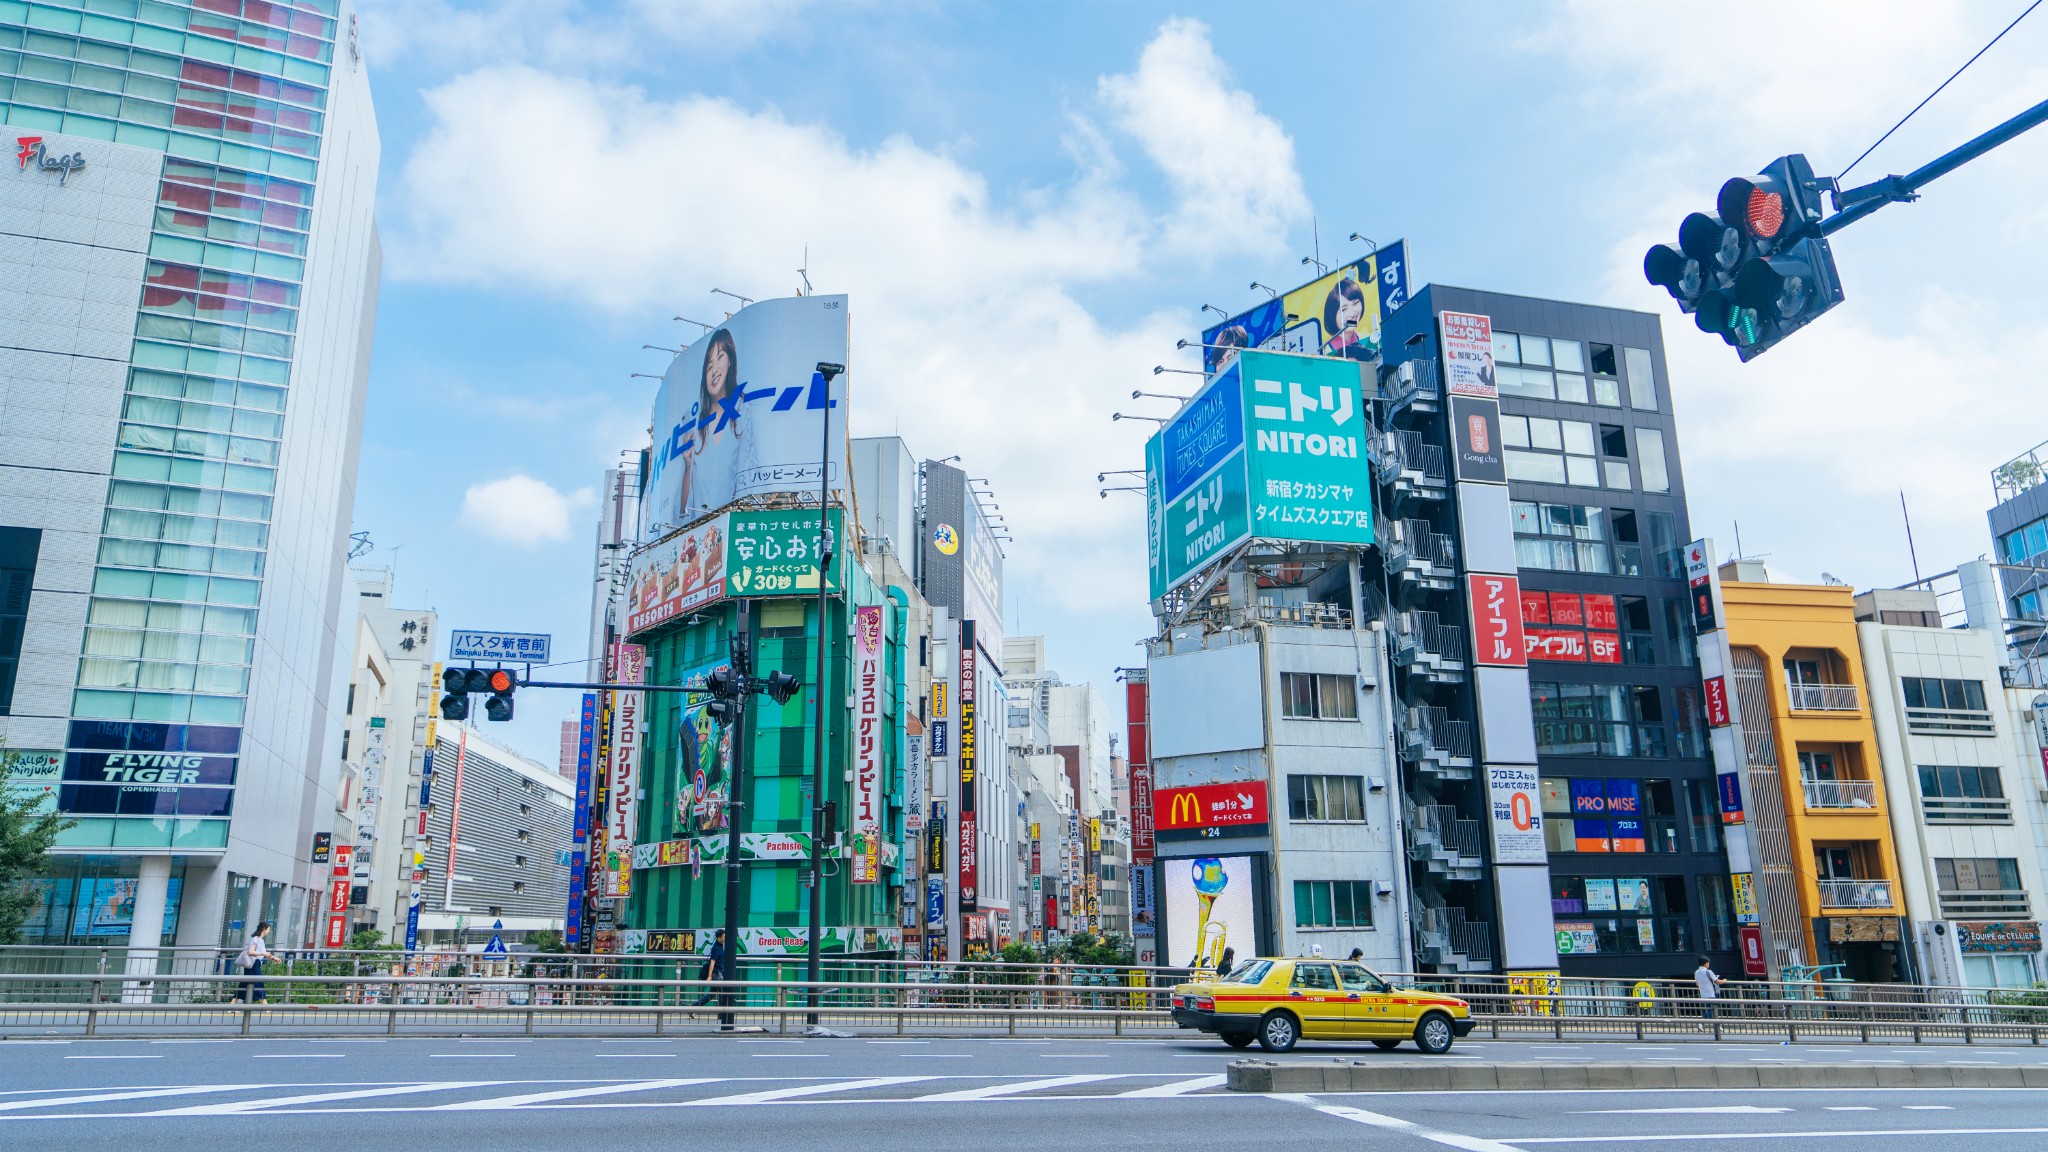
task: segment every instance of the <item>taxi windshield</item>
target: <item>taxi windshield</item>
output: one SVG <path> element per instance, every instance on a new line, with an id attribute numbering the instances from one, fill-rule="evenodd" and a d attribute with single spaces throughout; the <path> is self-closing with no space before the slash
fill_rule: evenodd
<path id="1" fill-rule="evenodd" d="M 1258 984 L 1263 982 L 1273 965 L 1270 960 L 1246 960 L 1238 965 L 1230 972 L 1218 978 L 1230 982 L 1248 984 Z"/>

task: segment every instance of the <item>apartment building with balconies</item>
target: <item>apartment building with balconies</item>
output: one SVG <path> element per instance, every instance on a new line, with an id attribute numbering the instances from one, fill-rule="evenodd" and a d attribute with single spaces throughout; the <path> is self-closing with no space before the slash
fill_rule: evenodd
<path id="1" fill-rule="evenodd" d="M 1735 558 L 1720 567 L 1718 610 L 1725 616 L 1727 666 L 1721 677 L 1709 676 L 1709 718 L 1716 726 L 1739 725 L 1742 765 L 1723 765 L 1724 822 L 1744 826 L 1749 867 L 1732 859 L 1739 917 L 1760 927 L 1770 970 L 1783 978 L 1839 964 L 1840 974 L 1861 981 L 1912 980 L 1917 974 L 1893 838 L 1893 807 L 1871 703 L 1872 683 L 1891 692 L 1890 677 L 1879 680 L 1865 666 L 1853 588 L 1774 582 L 1759 560 Z M 1718 690 L 1733 704 L 1723 713 L 1713 703 Z M 1740 788 L 1740 800 L 1730 804 L 1730 791 Z"/>
<path id="2" fill-rule="evenodd" d="M 1902 897 L 1925 982 L 1973 987 L 2027 987 L 2041 977 L 2039 908 L 2044 887 L 2033 827 L 2041 820 L 2041 774 L 2032 734 L 2001 683 L 2007 655 L 2004 637 L 1991 627 L 1944 628 L 1935 593 L 1922 588 L 1869 592 L 1857 598 L 1858 629 L 1872 725 L 1877 736 Z"/>

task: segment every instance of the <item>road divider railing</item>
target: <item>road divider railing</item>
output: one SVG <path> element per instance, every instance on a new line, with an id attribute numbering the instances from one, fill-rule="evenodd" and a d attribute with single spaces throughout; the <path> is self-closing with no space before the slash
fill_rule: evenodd
<path id="1" fill-rule="evenodd" d="M 407 975 L 146 976 L 0 973 L 0 1035 L 117 1035 L 187 1032 L 239 1034 L 647 1034 L 741 1028 L 787 1034 L 813 1027 L 870 1034 L 1001 1036 L 1172 1034 L 1171 988 L 1042 982 L 958 982 L 735 980 Z M 1862 1000 L 1553 995 L 1484 991 L 1466 994 L 1478 1038 L 1611 1040 L 1690 1039 L 1917 1043 L 2048 1043 L 2048 1004 L 1971 1004 Z M 1398 989 L 1388 994 L 1397 1013 L 1411 995 Z"/>

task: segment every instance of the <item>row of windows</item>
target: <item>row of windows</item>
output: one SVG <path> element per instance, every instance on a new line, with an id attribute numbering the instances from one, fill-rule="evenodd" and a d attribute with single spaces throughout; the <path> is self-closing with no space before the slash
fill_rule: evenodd
<path id="1" fill-rule="evenodd" d="M 155 231 L 215 242 L 242 245 L 299 258 L 306 257 L 310 239 L 303 233 L 256 225 L 225 217 L 158 207 L 155 212 L 154 227 Z M 279 208 L 287 213 L 295 210 Z"/>
<path id="2" fill-rule="evenodd" d="M 260 584 L 253 580 L 170 572 L 151 572 L 99 567 L 95 572 L 93 591 L 95 596 L 128 597 L 166 601 L 187 601 L 220 605 L 255 607 L 260 599 Z"/>
<path id="3" fill-rule="evenodd" d="M 1981 682 L 1971 679 L 1956 679 L 1904 677 L 1902 681 L 1903 694 L 1907 708 L 1982 711 L 1987 709 Z"/>
<path id="4" fill-rule="evenodd" d="M 1705 756 L 1705 737 L 1697 689 L 1674 688 L 1677 707 L 1675 739 L 1669 747 L 1660 689 L 1653 686 L 1531 681 L 1531 693 L 1537 751 L 1540 755 L 1613 758 L 1682 756 Z"/>
<path id="5" fill-rule="evenodd" d="M 241 463 L 275 466 L 278 458 L 278 445 L 275 441 L 243 438 L 210 433 L 183 431 L 124 423 L 120 425 L 117 444 L 121 447 Z"/>
<path id="6" fill-rule="evenodd" d="M 132 363 L 140 367 L 218 377 L 237 377 L 258 382 L 283 385 L 289 382 L 290 365 L 288 361 L 243 355 L 227 351 L 137 340 L 132 353 Z"/>
<path id="7" fill-rule="evenodd" d="M 1620 407 L 1619 367 L 1626 364 L 1630 406 L 1643 411 L 1658 411 L 1650 353 L 1645 349 L 1629 347 L 1618 348 L 1614 345 L 1495 331 L 1493 335 L 1495 362 L 1502 393 L 1587 403 L 1587 370 L 1592 371 L 1591 402 L 1611 407 Z M 1502 370 L 1506 365 L 1522 365 L 1513 372 Z"/>
<path id="8" fill-rule="evenodd" d="M 1922 797 L 1970 799 L 1998 799 L 2004 796 L 1999 768 L 1991 765 L 1918 765 L 1918 772 Z"/>
<path id="9" fill-rule="evenodd" d="M 2000 537 L 2000 548 L 2005 563 L 2020 565 L 2032 565 L 2048 557 L 2048 518 L 2033 522 Z"/>
<path id="10" fill-rule="evenodd" d="M 105 513 L 102 532 L 109 537 L 255 549 L 267 548 L 268 526 L 262 523 L 175 515 L 110 508 Z"/>
<path id="11" fill-rule="evenodd" d="M 268 467 L 168 456 L 150 455 L 134 451 L 116 450 L 112 474 L 119 479 L 132 480 L 269 495 L 274 490 L 275 472 Z"/>
<path id="12" fill-rule="evenodd" d="M 115 22 L 93 18 L 92 28 L 48 29 L 48 21 L 11 21 L 16 27 L 0 27 L 0 49 L 18 49 L 60 60 L 76 59 L 85 65 L 111 69 L 154 80 L 154 85 L 101 85 L 111 91 L 171 100 L 164 78 L 174 77 L 263 98 L 284 100 L 314 108 L 324 108 L 326 70 L 283 61 L 263 53 L 258 59 L 278 66 L 258 67 L 237 59 L 235 51 L 222 52 L 222 45 L 207 45 L 205 51 L 191 52 L 168 47 L 176 38 L 146 28 L 141 35 Z M 9 20 L 9 10 L 20 12 L 19 4 L 0 3 L 0 20 Z M 85 39 L 65 33 L 86 32 Z M 88 0 L 95 6 L 104 0 Z"/>
<path id="13" fill-rule="evenodd" d="M 227 433 L 276 439 L 281 437 L 283 418 L 280 414 L 130 393 L 124 401 L 123 416 L 130 421 L 193 431 Z"/>
<path id="14" fill-rule="evenodd" d="M 0 53 L 0 67 L 17 64 L 21 75 L 11 79 L 0 77 L 0 97 L 13 103 L 168 130 L 173 128 L 215 134 L 246 144 L 279 150 L 304 157 L 318 156 L 320 136 L 277 125 L 275 121 L 318 116 L 269 103 L 237 102 L 232 114 L 196 107 L 182 100 L 176 104 L 161 103 L 132 96 L 121 96 L 29 78 L 45 71 L 70 71 L 70 65 L 14 53 Z"/>
<path id="15" fill-rule="evenodd" d="M 262 552 L 174 543 L 163 543 L 102 537 L 96 558 L 100 565 L 133 568 L 160 568 L 178 572 L 205 573 L 260 579 L 264 573 L 266 554 Z"/>
<path id="16" fill-rule="evenodd" d="M 159 203 L 200 211 L 218 212 L 228 210 L 246 211 L 254 206 L 248 200 L 263 201 L 266 210 L 283 204 L 310 210 L 315 194 L 313 185 L 275 175 L 240 170 L 173 156 L 166 159 Z M 265 215 L 262 222 L 290 227 L 295 226 L 291 218 Z M 224 195 L 237 198 L 223 201 Z M 240 218 L 257 219 L 253 214 Z"/>
<path id="17" fill-rule="evenodd" d="M 270 519 L 271 501 L 269 497 L 243 493 L 117 480 L 111 484 L 108 504 L 113 507 L 266 522 Z"/>
<path id="18" fill-rule="evenodd" d="M 1593 425 L 1588 422 L 1502 415 L 1505 471 L 1509 480 L 1626 490 L 1631 487 L 1626 430 L 1620 426 L 1599 424 L 1598 457 Z M 1670 480 L 1661 430 L 1653 428 L 1636 428 L 1636 438 L 1641 487 L 1646 492 L 1669 492 Z"/>
<path id="19" fill-rule="evenodd" d="M 1318 881 L 1299 880 L 1294 882 L 1294 918 L 1296 928 L 1372 928 L 1373 885 L 1371 881 L 1357 880 Z"/>
<path id="20" fill-rule="evenodd" d="M 74 692 L 71 715 L 79 719 L 129 720 L 165 723 L 191 723 L 213 725 L 240 725 L 244 717 L 244 699 L 234 696 L 175 695 L 111 689 L 81 689 Z"/>
<path id="21" fill-rule="evenodd" d="M 144 125 L 117 122 L 111 119 L 74 112 L 59 112 L 29 105 L 0 101 L 0 122 L 18 128 L 38 129 L 163 151 L 201 161 L 220 161 L 258 173 L 270 172 L 301 180 L 312 180 L 318 168 L 314 160 L 284 153 Z"/>
<path id="22" fill-rule="evenodd" d="M 78 684 L 79 688 L 123 688 L 147 691 L 186 692 L 210 695 L 239 695 L 247 692 L 248 669 L 237 666 L 164 663 L 134 660 L 108 659 L 88 656 L 81 660 Z"/>
<path id="23" fill-rule="evenodd" d="M 257 612 L 253 609 L 162 603 L 150 603 L 101 598 L 96 596 L 88 606 L 87 621 L 89 625 L 119 628 L 245 636 L 254 636 Z"/>
<path id="24" fill-rule="evenodd" d="M 1721 850 L 1720 809 L 1714 783 L 1708 780 L 1610 780 L 1543 777 L 1540 782 L 1547 850 L 1553 853 L 1673 854 L 1683 851 L 1710 853 Z"/>
<path id="25" fill-rule="evenodd" d="M 1638 517 L 1647 517 L 1648 544 L 1656 576 L 1672 577 L 1679 574 L 1676 518 L 1669 512 L 1646 512 L 1571 504 L 1516 501 L 1511 506 L 1513 530 L 1517 540 L 1519 566 L 1560 571 L 1578 571 L 1635 576 L 1644 575 L 1644 547 Z"/>
<path id="26" fill-rule="evenodd" d="M 292 354 L 294 337 L 278 332 L 220 324 L 145 311 L 137 317 L 136 336 L 143 339 L 180 341 L 202 347 L 288 360 Z"/>
<path id="27" fill-rule="evenodd" d="M 184 237 L 153 233 L 148 254 L 154 259 L 297 283 L 303 280 L 304 262 L 300 259 L 252 249 Z"/>
<path id="28" fill-rule="evenodd" d="M 23 24 L 36 31 L 78 35 L 87 40 L 134 45 L 141 48 L 233 66 L 308 83 L 325 84 L 334 46 L 330 39 L 243 21 L 207 11 L 146 0 L 85 0 L 84 4 L 23 3 L 18 0 L 0 0 L 0 21 Z M 322 24 L 329 37 L 333 28 L 331 20 Z"/>
<path id="29" fill-rule="evenodd" d="M 1947 892 L 1964 891 L 1994 891 L 2013 892 L 2023 890 L 2017 860 L 2013 858 L 1937 858 L 1935 862 L 1939 890 Z"/>

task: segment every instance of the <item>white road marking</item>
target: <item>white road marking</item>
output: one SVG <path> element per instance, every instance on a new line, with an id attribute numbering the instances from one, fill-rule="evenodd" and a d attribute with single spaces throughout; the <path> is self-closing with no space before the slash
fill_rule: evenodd
<path id="1" fill-rule="evenodd" d="M 233 1039 L 222 1038 L 218 1039 L 160 1039 L 148 1041 L 154 1045 L 208 1044 L 226 1044 L 235 1043 Z"/>
<path id="2" fill-rule="evenodd" d="M 254 1059 L 286 1059 L 327 1058 L 336 1059 L 345 1058 L 345 1054 L 337 1053 L 259 1053 L 249 1055 Z"/>
<path id="3" fill-rule="evenodd" d="M 752 1058 L 829 1058 L 829 1054 L 821 1053 L 751 1053 Z"/>
<path id="4" fill-rule="evenodd" d="M 8 1111 L 84 1103 L 196 1094 L 214 1092 L 231 1092 L 266 1087 L 262 1085 L 225 1084 L 221 1085 L 188 1086 L 64 1096 L 0 1103 L 0 1109 Z"/>
<path id="5" fill-rule="evenodd" d="M 431 1110 L 497 1110 L 515 1108 L 524 1105 L 603 1095 L 612 1095 L 718 1082 L 720 1078 L 689 1078 L 639 1081 L 619 1084 L 602 1085 L 473 1100 L 436 1106 Z"/>
<path id="6" fill-rule="evenodd" d="M 1716 1140 L 1761 1141 L 1796 1138 L 1843 1139 L 1861 1139 L 1880 1136 L 1928 1137 L 1935 1136 L 2048 1134 L 2048 1127 L 2023 1127 L 2019 1128 L 2000 1128 L 1856 1130 L 1714 1133 L 1554 1137 L 1515 1137 L 1496 1147 L 1505 1149 L 1528 1145 L 1701 1141 Z"/>
<path id="7" fill-rule="evenodd" d="M 948 1053 L 901 1053 L 898 1058 L 955 1059 L 969 1059 L 974 1058 L 972 1054 Z"/>
<path id="8" fill-rule="evenodd" d="M 916 1097 L 914 1103 L 981 1100 L 1084 1083 L 1096 1082 L 1119 1078 L 1113 1075 L 1072 1075 L 998 1084 Z"/>
<path id="9" fill-rule="evenodd" d="M 1703 1105 L 1689 1109 L 1586 1109 L 1572 1115 L 1764 1115 L 1768 1113 L 1780 1113 L 1793 1109 L 1769 1109 L 1755 1105 Z"/>
<path id="10" fill-rule="evenodd" d="M 1509 1144 L 1428 1127 L 1395 1117 L 1342 1105 L 1321 1103 L 1304 1095 L 1292 1094 L 1277 1094 L 1271 1098 L 1302 1104 L 1324 1114 L 1361 1124 L 1399 1132 L 1421 1139 L 1471 1152 L 1520 1152 Z"/>
<path id="11" fill-rule="evenodd" d="M 591 1058 L 674 1058 L 679 1054 L 671 1052 L 636 1052 L 632 1053 L 593 1053 Z"/>
<path id="12" fill-rule="evenodd" d="M 1226 1082 L 1227 1077 L 1223 1075 L 1211 1075 L 1182 1080 L 1118 1094 L 1118 1098 L 1153 1098 L 1177 1096 L 1221 1086 Z"/>
<path id="13" fill-rule="evenodd" d="M 725 1106 L 769 1103 L 800 1097 L 927 1081 L 936 1078 L 923 1076 L 881 1077 L 768 1090 L 683 1102 L 682 1106 Z"/>
<path id="14" fill-rule="evenodd" d="M 504 1081 L 454 1081 L 408 1084 L 347 1091 L 315 1093 L 284 1097 L 195 1106 L 150 1112 L 146 1114 L 153 1117 L 190 1115 L 224 1115 L 257 1112 L 274 1107 L 440 1091 L 500 1085 Z"/>
<path id="15" fill-rule="evenodd" d="M 907 1046 L 916 1045 L 929 1045 L 932 1041 L 924 1040 L 869 1040 L 865 1042 L 871 1045 Z"/>
<path id="16" fill-rule="evenodd" d="M 487 1058 L 515 1058 L 517 1054 L 507 1053 L 478 1053 L 435 1053 L 429 1054 L 429 1058 L 451 1058 L 464 1059 Z"/>
<path id="17" fill-rule="evenodd" d="M 1877 1109 L 1871 1106 L 1824 1106 L 1824 1110 L 1840 1112 L 1863 1112 L 1876 1111 Z"/>
<path id="18" fill-rule="evenodd" d="M 1040 1054 L 1041 1058 L 1058 1059 L 1106 1059 L 1113 1058 L 1111 1054 L 1089 1054 L 1067 1053 L 1058 1053 L 1056 1054 Z"/>
<path id="19" fill-rule="evenodd" d="M 1904 1105 L 1904 1110 L 1954 1110 L 1952 1106 L 1940 1105 Z"/>
<path id="20" fill-rule="evenodd" d="M 110 1054 L 106 1055 L 74 1055 L 64 1056 L 65 1060 L 138 1060 L 159 1059 L 164 1058 L 160 1055 L 122 1054 L 117 1055 Z"/>

